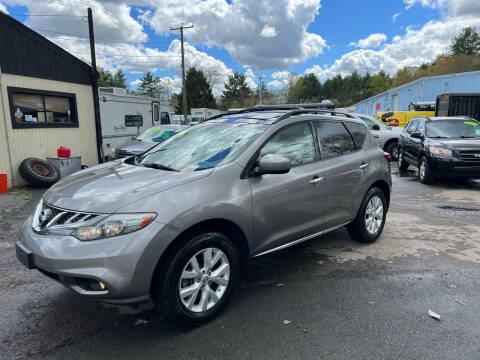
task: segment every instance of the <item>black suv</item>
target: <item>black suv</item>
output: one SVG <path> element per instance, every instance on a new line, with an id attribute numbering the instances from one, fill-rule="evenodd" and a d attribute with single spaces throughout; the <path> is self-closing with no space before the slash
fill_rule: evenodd
<path id="1" fill-rule="evenodd" d="M 480 178 L 480 123 L 472 118 L 459 116 L 460 117 L 419 117 L 411 120 L 399 138 L 399 149 L 398 166 L 401 171 L 406 171 L 410 164 L 418 167 L 420 181 L 425 184 L 430 184 L 434 182 L 436 177 L 475 178 Z"/>

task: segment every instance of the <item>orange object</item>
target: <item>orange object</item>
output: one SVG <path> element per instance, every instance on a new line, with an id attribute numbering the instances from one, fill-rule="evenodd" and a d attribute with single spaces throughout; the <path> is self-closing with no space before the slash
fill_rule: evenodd
<path id="1" fill-rule="evenodd" d="M 0 174 L 0 194 L 9 192 L 8 191 L 8 181 L 7 174 Z"/>

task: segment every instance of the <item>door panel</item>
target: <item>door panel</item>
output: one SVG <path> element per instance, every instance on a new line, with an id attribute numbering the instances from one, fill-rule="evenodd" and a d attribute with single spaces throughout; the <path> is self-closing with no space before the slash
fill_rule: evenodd
<path id="1" fill-rule="evenodd" d="M 260 150 L 259 158 L 269 154 L 278 154 L 290 159 L 292 169 L 286 174 L 267 174 L 249 179 L 252 190 L 255 236 L 255 254 L 284 244 L 322 230 L 324 212 L 325 190 L 324 173 L 319 164 L 310 122 L 302 122 L 287 126 L 279 130 Z"/>
<path id="2" fill-rule="evenodd" d="M 325 215 L 325 190 L 324 171 L 320 169 L 319 162 L 295 167 L 286 174 L 271 174 L 250 178 L 252 191 L 253 203 L 255 238 L 255 254 L 287 243 L 320 231 L 324 229 Z M 310 181 L 320 179 L 316 184 L 309 183 Z"/>

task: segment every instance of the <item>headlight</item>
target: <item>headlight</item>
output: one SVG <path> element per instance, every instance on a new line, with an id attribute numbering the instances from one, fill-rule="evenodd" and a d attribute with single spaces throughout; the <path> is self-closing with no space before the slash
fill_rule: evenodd
<path id="1" fill-rule="evenodd" d="M 434 146 L 430 146 L 429 149 L 430 153 L 431 153 L 437 156 L 446 157 L 452 157 L 452 151 L 448 149 L 435 147 Z"/>
<path id="2" fill-rule="evenodd" d="M 79 239 L 84 241 L 110 237 L 125 234 L 144 228 L 155 219 L 156 215 L 155 213 L 138 213 L 134 214 L 116 214 L 109 216 L 101 221 L 97 224 L 88 226 L 82 226 L 77 228 L 73 231 L 72 235 Z"/>

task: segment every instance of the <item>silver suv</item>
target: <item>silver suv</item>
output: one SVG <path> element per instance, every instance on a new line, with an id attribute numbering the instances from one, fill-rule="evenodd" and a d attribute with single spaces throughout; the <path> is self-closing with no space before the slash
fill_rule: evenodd
<path id="1" fill-rule="evenodd" d="M 64 179 L 47 191 L 35 210 L 22 227 L 16 247 L 18 259 L 29 268 L 35 268 L 81 295 L 112 303 L 136 303 L 152 299 L 163 311 L 166 317 L 178 323 L 198 323 L 212 318 L 228 300 L 238 280 L 241 262 L 249 258 L 273 252 L 345 226 L 353 238 L 362 242 L 373 242 L 380 236 L 385 223 L 391 191 L 390 167 L 386 156 L 375 144 L 364 122 L 340 116 L 325 115 L 324 111 L 293 106 L 265 107 L 246 109 L 234 114 L 223 115 L 180 132 L 144 154 L 92 167 Z"/>

